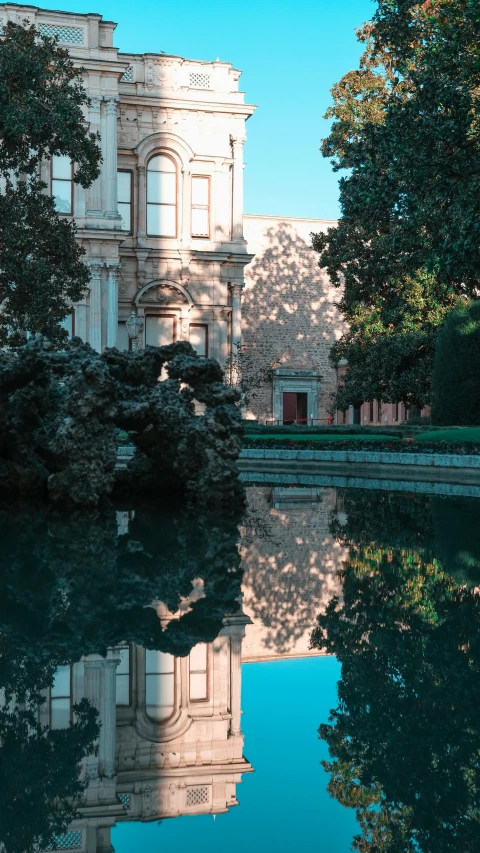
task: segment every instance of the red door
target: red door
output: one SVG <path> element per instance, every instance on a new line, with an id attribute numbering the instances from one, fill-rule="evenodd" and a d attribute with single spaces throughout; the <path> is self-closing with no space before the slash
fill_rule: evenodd
<path id="1" fill-rule="evenodd" d="M 298 423 L 307 423 L 308 416 L 307 411 L 307 393 L 285 392 L 283 394 L 283 424 Z"/>

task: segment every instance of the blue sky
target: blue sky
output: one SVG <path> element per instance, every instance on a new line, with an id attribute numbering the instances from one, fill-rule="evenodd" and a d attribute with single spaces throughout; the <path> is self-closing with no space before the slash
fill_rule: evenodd
<path id="1" fill-rule="evenodd" d="M 243 71 L 241 84 L 248 102 L 259 106 L 247 125 L 248 140 L 245 149 L 245 211 L 249 213 L 336 219 L 338 215 L 338 178 L 319 152 L 320 139 L 328 133 L 328 123 L 321 118 L 330 102 L 330 88 L 343 74 L 357 65 L 360 49 L 353 30 L 372 16 L 377 4 L 370 0 L 238 0 L 235 4 L 217 0 L 170 0 L 164 3 L 157 0 L 60 0 L 47 0 L 38 6 L 82 13 L 95 11 L 118 23 L 115 43 L 121 50 L 135 52 L 164 52 L 198 59 L 227 61 Z"/>
<path id="2" fill-rule="evenodd" d="M 272 853 L 349 853 L 353 837 L 358 831 L 353 811 L 344 808 L 325 791 L 329 779 L 319 762 L 329 756 L 326 746 L 318 737 L 319 723 L 328 722 L 329 710 L 337 704 L 336 684 L 340 676 L 340 665 L 332 656 L 242 665 L 242 728 L 245 737 L 244 753 L 256 771 L 246 775 L 237 790 L 239 806 L 213 820 L 211 815 L 183 817 L 158 823 L 119 823 L 112 833 L 112 843 L 117 853 L 158 853 L 225 853 Z"/>

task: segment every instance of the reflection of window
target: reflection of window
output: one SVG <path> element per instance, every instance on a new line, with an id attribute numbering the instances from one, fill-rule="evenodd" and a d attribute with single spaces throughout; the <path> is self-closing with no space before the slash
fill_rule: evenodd
<path id="1" fill-rule="evenodd" d="M 207 700 L 207 648 L 206 644 L 198 644 L 191 650 L 189 658 L 190 682 L 190 700 L 193 701 Z"/>
<path id="2" fill-rule="evenodd" d="M 73 173 L 71 159 L 66 155 L 54 155 L 52 158 L 52 196 L 55 202 L 55 208 L 59 213 L 68 214 L 72 214 L 73 178 Z"/>
<path id="3" fill-rule="evenodd" d="M 146 672 L 145 678 L 146 694 L 146 712 L 148 716 L 157 721 L 165 721 L 173 714 L 175 699 L 175 687 L 174 674 L 175 658 L 170 654 L 152 650 L 146 650 L 145 656 Z"/>
<path id="4" fill-rule="evenodd" d="M 51 712 L 51 729 L 61 729 L 69 726 L 71 714 L 71 671 L 70 666 L 62 666 L 57 668 L 55 673 L 53 685 L 51 689 L 51 700 L 50 704 Z"/>
<path id="5" fill-rule="evenodd" d="M 382 416 L 382 405 L 381 401 L 378 401 L 377 404 L 377 421 L 380 422 L 381 422 Z"/>
<path id="6" fill-rule="evenodd" d="M 117 205 L 118 211 L 122 218 L 122 229 L 132 233 L 132 173 L 129 171 L 117 171 L 117 190 L 118 198 Z"/>
<path id="7" fill-rule="evenodd" d="M 209 237 L 209 177 L 204 177 L 194 176 L 192 179 L 192 237 Z"/>
<path id="8" fill-rule="evenodd" d="M 369 401 L 369 421 L 372 422 L 374 421 L 374 401 L 372 400 L 373 401 Z"/>
<path id="9" fill-rule="evenodd" d="M 117 667 L 116 674 L 116 705 L 130 705 L 130 649 L 128 646 L 120 648 L 119 652 L 120 656 L 120 662 Z"/>
<path id="10" fill-rule="evenodd" d="M 208 326 L 199 324 L 190 324 L 189 331 L 189 339 L 191 344 L 199 356 L 206 357 L 208 356 Z"/>
<path id="11" fill-rule="evenodd" d="M 176 237 L 176 199 L 177 195 L 176 178 L 176 168 L 174 163 L 170 158 L 163 155 L 157 155 L 150 160 L 147 167 L 147 234 L 153 236 Z"/>
<path id="12" fill-rule="evenodd" d="M 393 421 L 399 421 L 399 405 L 398 403 L 394 403 L 393 406 Z"/>

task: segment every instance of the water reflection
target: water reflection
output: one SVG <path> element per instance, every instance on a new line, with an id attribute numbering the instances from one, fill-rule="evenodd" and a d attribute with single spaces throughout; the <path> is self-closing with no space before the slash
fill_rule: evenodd
<path id="1" fill-rule="evenodd" d="M 60 518 L 34 510 L 0 517 L 3 550 L 0 574 L 0 683 L 3 689 L 0 716 L 0 787 L 3 792 L 0 839 L 9 853 L 48 848 L 109 851 L 111 827 L 119 820 L 156 820 L 184 813 L 221 812 L 236 804 L 236 785 L 251 767 L 243 755 L 243 738 L 240 725 L 241 646 L 248 618 L 241 609 L 241 569 L 237 545 L 238 519 L 154 514 L 145 507 L 135 512 L 77 516 L 68 525 Z"/>
<path id="2" fill-rule="evenodd" d="M 308 783 L 317 801 L 325 790 L 357 814 L 359 829 L 353 848 L 371 853 L 473 853 L 479 845 L 480 569 L 479 503 L 469 498 L 281 485 L 248 488 L 248 510 L 242 519 L 162 513 L 150 509 L 75 516 L 69 523 L 37 508 L 0 516 L 2 551 L 0 570 L 0 776 L 0 839 L 7 853 L 28 853 L 53 847 L 91 853 L 112 850 L 112 827 L 189 815 L 226 813 L 238 803 L 237 786 L 253 768 L 245 756 L 241 720 L 241 664 L 335 653 L 343 668 L 331 717 L 319 720 L 321 736 L 332 756 Z M 270 784 L 257 776 L 248 783 L 262 793 L 262 817 L 268 825 Z M 295 714 L 284 720 L 285 742 L 298 743 Z M 292 708 L 306 700 L 297 679 L 294 698 L 284 689 Z M 252 707 L 250 719 L 281 711 L 274 707 Z M 312 806 L 311 843 L 318 837 Z M 334 850 L 347 853 L 351 836 Z M 242 819 L 248 820 L 248 806 L 241 804 Z M 291 772 L 295 758 L 293 749 L 286 772 Z M 208 833 L 200 820 L 195 831 Z"/>
<path id="3" fill-rule="evenodd" d="M 352 846 L 360 851 L 420 851 L 430 853 L 478 850 L 480 839 L 479 785 L 480 781 L 480 726 L 478 712 L 480 697 L 480 588 L 476 586 L 479 566 L 478 527 L 469 530 L 469 522 L 478 517 L 478 505 L 463 499 L 443 500 L 421 496 L 345 491 L 340 497 L 344 514 L 331 527 L 335 536 L 349 551 L 341 573 L 342 595 L 333 598 L 313 635 L 313 645 L 336 655 L 342 664 L 342 676 L 338 686 L 338 705 L 319 732 L 330 748 L 331 760 L 323 764 L 330 775 L 329 790 L 344 806 L 356 809 L 361 831 Z"/>

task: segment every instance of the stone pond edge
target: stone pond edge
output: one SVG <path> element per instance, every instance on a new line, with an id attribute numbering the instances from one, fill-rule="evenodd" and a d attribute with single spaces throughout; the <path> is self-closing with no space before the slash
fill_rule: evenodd
<path id="1" fill-rule="evenodd" d="M 287 450 L 263 448 L 245 448 L 241 451 L 240 459 L 277 460 L 284 460 L 338 462 L 369 462 L 379 464 L 391 464 L 456 468 L 469 468 L 480 469 L 480 455 L 453 454 L 411 453 L 405 452 L 401 453 L 389 452 L 325 450 Z"/>

